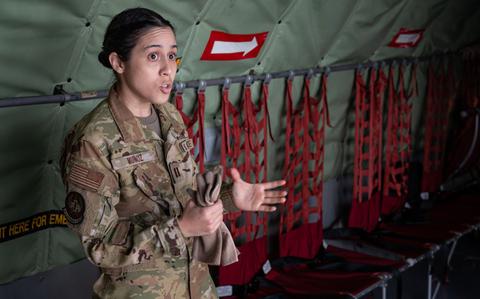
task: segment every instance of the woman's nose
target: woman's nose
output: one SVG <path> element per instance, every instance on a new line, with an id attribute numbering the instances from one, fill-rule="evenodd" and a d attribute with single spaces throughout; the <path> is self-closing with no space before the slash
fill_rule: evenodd
<path id="1" fill-rule="evenodd" d="M 173 67 L 171 63 L 168 63 L 168 60 L 164 59 L 161 63 L 160 71 L 160 75 L 171 75 Z"/>

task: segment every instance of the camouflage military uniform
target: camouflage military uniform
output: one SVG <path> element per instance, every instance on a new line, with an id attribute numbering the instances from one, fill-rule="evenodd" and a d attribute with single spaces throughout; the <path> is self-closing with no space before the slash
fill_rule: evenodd
<path id="1" fill-rule="evenodd" d="M 74 127 L 66 140 L 63 157 L 64 179 L 67 189 L 65 213 L 70 227 L 80 235 L 88 259 L 101 269 L 102 274 L 94 286 L 94 293 L 102 298 L 218 298 L 206 265 L 191 259 L 192 239 L 183 237 L 176 220 L 181 214 L 183 207 L 190 198 L 187 188 L 195 189 L 194 177 L 198 171 L 190 152 L 193 145 L 186 132 L 184 125 L 176 108 L 169 103 L 155 106 L 161 125 L 161 136 L 143 126 L 117 98 L 113 88 L 108 99 L 103 101 Z"/>

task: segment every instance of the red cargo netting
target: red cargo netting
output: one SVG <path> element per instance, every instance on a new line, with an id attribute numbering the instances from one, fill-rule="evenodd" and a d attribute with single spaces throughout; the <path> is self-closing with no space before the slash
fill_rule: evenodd
<path id="1" fill-rule="evenodd" d="M 204 164 L 204 153 L 205 149 L 204 132 L 204 122 L 205 100 L 205 89 L 198 89 L 197 94 L 197 104 L 194 112 L 192 117 L 190 117 L 183 112 L 183 90 L 176 91 L 175 102 L 176 106 L 181 115 L 186 126 L 190 137 L 193 141 L 196 147 L 192 151 L 192 155 L 195 155 L 195 150 L 198 149 L 198 153 L 195 160 L 199 166 L 200 172 L 204 172 L 205 169 Z"/>
<path id="2" fill-rule="evenodd" d="M 241 112 L 229 102 L 229 92 L 228 88 L 223 87 L 222 98 L 222 134 L 221 163 L 225 168 L 230 167 L 236 167 L 248 182 L 258 182 L 265 181 L 267 174 L 267 142 L 269 126 L 269 115 L 267 103 L 268 97 L 268 83 L 262 85 L 262 96 L 257 106 L 253 103 L 250 84 L 244 84 L 244 93 Z"/>
<path id="3" fill-rule="evenodd" d="M 229 91 L 228 86 L 224 86 L 222 93 L 222 131 L 221 164 L 226 169 L 233 167 L 237 168 L 246 181 L 258 183 L 267 180 L 267 150 L 269 123 L 269 116 L 267 103 L 268 99 L 268 83 L 262 83 L 262 95 L 257 106 L 253 103 L 250 83 L 246 83 L 244 86 L 241 110 L 235 107 L 229 100 Z M 239 262 L 228 266 L 219 268 L 218 285 L 240 285 L 247 284 L 259 270 L 267 259 L 267 245 L 266 240 L 268 215 L 261 212 L 234 212 L 225 215 L 224 219 L 237 245 L 243 244 L 238 248 L 241 253 L 239 257 Z"/>
<path id="4" fill-rule="evenodd" d="M 468 49 L 464 51 L 463 60 L 463 74 L 461 82 L 460 81 L 462 98 L 468 108 L 480 108 L 480 47 Z"/>
<path id="5" fill-rule="evenodd" d="M 321 245 L 322 239 L 321 213 L 322 207 L 324 152 L 324 130 L 329 121 L 326 89 L 327 75 L 323 73 L 321 83 L 321 99 L 318 100 L 310 96 L 310 78 L 306 76 L 304 82 L 303 97 L 297 109 L 293 109 L 292 88 L 293 78 L 287 79 L 286 102 L 287 115 L 286 124 L 286 137 L 284 177 L 287 182 L 288 197 L 285 206 L 281 209 L 280 228 L 280 256 L 293 256 L 305 258 L 311 258 L 315 256 Z"/>
<path id="6" fill-rule="evenodd" d="M 445 168 L 445 173 L 450 177 L 442 183 L 447 183 L 447 189 L 452 190 L 453 177 L 458 177 L 467 173 L 480 165 L 480 138 L 479 138 L 480 120 L 480 47 L 474 48 L 465 49 L 462 58 L 462 73 L 459 82 L 459 95 L 456 99 L 456 103 L 462 111 L 462 115 L 451 134 L 452 138 L 448 143 L 447 150 L 448 151 Z"/>
<path id="7" fill-rule="evenodd" d="M 408 173 L 411 154 L 411 117 L 412 107 L 409 98 L 417 95 L 416 82 L 416 65 L 412 65 L 411 71 L 409 88 L 413 88 L 409 94 L 405 89 L 403 64 L 398 66 L 398 81 L 397 92 L 395 91 L 394 76 L 394 67 L 390 65 L 388 81 L 388 112 L 387 131 L 385 151 L 385 167 L 381 213 L 384 215 L 390 214 L 402 208 L 406 200 L 408 189 Z"/>
<path id="8" fill-rule="evenodd" d="M 426 114 L 424 145 L 423 170 L 422 181 L 422 192 L 432 192 L 437 191 L 444 178 L 444 174 L 443 170 L 444 164 L 444 155 L 446 147 L 447 136 L 449 125 L 449 118 L 452 108 L 455 89 L 455 84 L 453 74 L 453 69 L 450 64 L 446 71 L 442 63 L 438 68 L 438 74 L 435 74 L 434 65 L 430 64 L 428 70 Z"/>
<path id="9" fill-rule="evenodd" d="M 356 70 L 355 83 L 355 142 L 353 196 L 352 205 L 349 221 L 349 226 L 363 229 L 370 231 L 374 229 L 378 221 L 380 213 L 380 207 L 382 168 L 382 151 L 383 95 L 385 94 L 386 82 L 385 76 L 382 70 L 377 68 L 371 68 L 369 72 L 369 88 L 367 94 L 367 87 L 360 70 Z"/>

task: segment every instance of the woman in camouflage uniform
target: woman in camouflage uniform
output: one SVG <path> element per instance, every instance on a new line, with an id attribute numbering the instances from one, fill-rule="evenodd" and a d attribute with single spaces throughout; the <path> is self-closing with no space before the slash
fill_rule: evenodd
<path id="1" fill-rule="evenodd" d="M 110 90 L 109 96 L 79 122 L 74 127 L 66 139 L 62 161 L 67 192 L 65 212 L 69 225 L 80 237 L 88 259 L 100 268 L 102 274 L 93 287 L 96 298 L 216 298 L 217 294 L 206 265 L 191 258 L 192 238 L 212 234 L 223 222 L 223 209 L 237 209 L 253 211 L 274 211 L 274 205 L 285 202 L 286 192 L 269 190 L 284 185 L 284 180 L 261 184 L 249 184 L 242 180 L 237 170 L 231 169 L 233 185 L 221 188 L 220 199 L 210 207 L 199 208 L 192 201 L 188 189 L 195 189 L 196 164 L 189 153 L 193 146 L 178 112 L 168 101 L 177 69 L 176 60 L 177 48 L 173 26 L 158 14 L 148 9 L 137 8 L 124 11 L 113 18 L 107 29 L 99 59 L 104 66 L 113 70 L 117 80 Z"/>

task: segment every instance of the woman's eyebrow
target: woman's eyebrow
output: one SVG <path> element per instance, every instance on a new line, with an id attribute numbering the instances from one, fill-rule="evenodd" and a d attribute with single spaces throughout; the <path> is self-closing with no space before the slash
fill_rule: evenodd
<path id="1" fill-rule="evenodd" d="M 161 48 L 165 48 L 164 47 L 163 45 L 153 44 L 151 45 L 147 45 L 149 46 L 144 47 L 144 50 L 151 48 L 157 47 Z M 174 45 L 170 46 L 171 49 L 176 48 L 174 49 L 178 48 L 177 45 Z"/>

